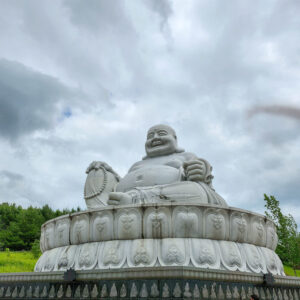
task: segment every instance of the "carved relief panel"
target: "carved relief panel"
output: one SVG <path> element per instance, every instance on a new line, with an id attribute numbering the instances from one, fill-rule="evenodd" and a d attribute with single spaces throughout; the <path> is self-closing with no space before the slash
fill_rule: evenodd
<path id="1" fill-rule="evenodd" d="M 128 266 L 131 267 L 142 266 L 140 267 L 146 266 L 150 267 L 155 265 L 157 258 L 157 240 L 153 239 L 141 239 L 137 240 L 129 241 L 130 246 L 128 247 L 127 260 Z"/>
<path id="2" fill-rule="evenodd" d="M 158 253 L 158 257 L 159 261 L 162 266 L 169 266 L 174 265 L 183 266 L 188 265 L 190 258 L 188 246 L 188 239 L 167 238 L 165 239 L 158 240 L 159 249 Z"/>
<path id="3" fill-rule="evenodd" d="M 170 209 L 166 207 L 154 208 L 150 207 L 152 208 L 147 208 L 144 214 L 143 223 L 143 227 L 144 237 L 147 238 L 161 238 L 170 237 L 171 229 L 171 216 Z"/>
<path id="4" fill-rule="evenodd" d="M 276 231 L 276 229 L 273 223 L 274 222 L 267 221 L 266 226 L 266 237 L 267 239 L 266 243 L 266 247 L 272 249 L 270 250 L 275 250 L 277 246 L 278 241 L 278 237 Z"/>
<path id="5" fill-rule="evenodd" d="M 204 224 L 205 228 L 205 238 L 212 239 L 222 240 L 226 240 L 227 238 L 227 232 L 229 231 L 228 220 L 227 212 L 225 210 L 221 209 L 217 209 L 213 208 L 215 209 L 207 209 L 204 214 L 205 216 L 205 220 Z"/>
<path id="6" fill-rule="evenodd" d="M 94 212 L 92 215 L 90 225 L 90 240 L 93 241 L 102 241 L 109 240 L 113 239 L 113 213 L 110 211 L 104 211 L 102 212 Z"/>
<path id="7" fill-rule="evenodd" d="M 42 272 L 48 272 L 53 271 L 56 265 L 56 262 L 58 257 L 61 250 L 61 248 L 55 248 L 50 250 L 49 250 L 45 252 L 45 256 L 43 262 Z"/>
<path id="8" fill-rule="evenodd" d="M 116 214 L 115 217 L 115 238 L 118 239 L 136 239 L 141 238 L 142 233 L 141 228 L 142 230 L 142 218 L 141 211 L 138 209 L 133 208 L 129 209 L 119 209 Z"/>
<path id="9" fill-rule="evenodd" d="M 87 243 L 89 240 L 89 218 L 88 214 L 78 214 L 80 215 L 75 215 L 72 219 L 71 223 L 70 238 L 71 244 L 78 244 Z"/>
<path id="10" fill-rule="evenodd" d="M 256 244 L 254 245 L 265 247 L 266 245 L 266 234 L 265 223 L 263 218 L 258 216 L 253 216 L 251 220 L 250 234 L 251 238 L 250 239 L 252 244 Z"/>
<path id="11" fill-rule="evenodd" d="M 229 241 L 219 241 L 220 252 L 221 260 L 226 269 L 231 271 L 235 271 L 237 270 L 242 271 L 246 271 L 245 261 L 243 260 L 238 246 L 237 243 Z"/>
<path id="12" fill-rule="evenodd" d="M 58 219 L 56 220 L 55 229 L 55 243 L 56 247 L 66 246 L 70 244 L 69 236 L 70 228 L 70 218 L 68 217 L 63 217 L 65 218 Z"/>
<path id="13" fill-rule="evenodd" d="M 215 241 L 207 239 L 190 239 L 191 257 L 192 262 L 196 267 L 214 269 L 219 269 L 220 267 L 220 257 L 219 250 L 216 245 L 217 241 Z"/>
<path id="14" fill-rule="evenodd" d="M 230 217 L 230 240 L 243 243 L 244 242 L 248 242 L 248 240 L 247 227 L 249 223 L 249 219 L 247 213 L 233 212 L 232 213 Z"/>
<path id="15" fill-rule="evenodd" d="M 92 269 L 96 266 L 97 262 L 98 242 L 93 242 L 95 243 L 88 243 L 81 245 L 78 246 L 79 250 L 77 255 L 75 264 L 76 266 L 76 270 L 87 270 Z"/>
<path id="16" fill-rule="evenodd" d="M 75 268 L 75 257 L 77 257 L 77 253 L 79 248 L 77 245 L 71 245 L 63 248 L 62 251 L 61 251 L 57 261 L 57 270 L 64 271 L 71 268 Z"/>
<path id="17" fill-rule="evenodd" d="M 45 244 L 45 250 L 48 250 L 54 248 L 55 246 L 54 232 L 55 228 L 54 222 L 49 222 L 51 223 L 46 224 L 44 230 L 45 228 L 45 234 L 44 238 Z"/>
<path id="18" fill-rule="evenodd" d="M 262 253 L 266 263 L 267 269 L 268 271 L 274 275 L 279 274 L 280 272 L 280 265 L 279 267 L 278 262 L 275 252 L 267 248 L 261 247 L 259 248 Z"/>
<path id="19" fill-rule="evenodd" d="M 98 264 L 100 269 L 117 268 L 121 268 L 123 264 L 124 264 L 126 259 L 125 246 L 126 246 L 128 241 L 120 241 L 114 240 L 116 241 L 111 241 L 101 242 L 100 248 L 99 249 L 98 260 Z"/>
<path id="20" fill-rule="evenodd" d="M 264 258 L 259 250 L 257 246 L 249 244 L 241 244 L 242 254 L 243 252 L 246 259 L 247 264 L 249 268 L 252 272 L 259 273 L 267 273 L 266 265 L 265 262 Z"/>
<path id="21" fill-rule="evenodd" d="M 200 209 L 195 207 L 187 207 L 179 206 L 174 209 L 173 214 L 172 223 L 173 227 L 173 236 L 176 237 L 186 238 L 189 237 L 202 237 L 202 230 L 201 226 L 202 222 L 202 218 Z"/>

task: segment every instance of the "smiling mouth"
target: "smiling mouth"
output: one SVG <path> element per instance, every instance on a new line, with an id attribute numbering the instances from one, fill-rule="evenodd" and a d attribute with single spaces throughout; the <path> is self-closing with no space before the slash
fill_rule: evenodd
<path id="1" fill-rule="evenodd" d="M 163 143 L 161 140 L 154 140 L 155 141 L 152 141 L 151 145 L 152 147 L 156 147 L 164 144 Z"/>

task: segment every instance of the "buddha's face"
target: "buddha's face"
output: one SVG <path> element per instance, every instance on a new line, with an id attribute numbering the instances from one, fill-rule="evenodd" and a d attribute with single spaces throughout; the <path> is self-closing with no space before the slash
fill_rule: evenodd
<path id="1" fill-rule="evenodd" d="M 148 132 L 147 137 L 147 139 L 145 145 L 147 156 L 152 157 L 171 154 L 175 152 L 177 148 L 177 141 L 174 130 L 171 128 L 165 125 L 156 125 L 158 126 L 151 127 Z"/>

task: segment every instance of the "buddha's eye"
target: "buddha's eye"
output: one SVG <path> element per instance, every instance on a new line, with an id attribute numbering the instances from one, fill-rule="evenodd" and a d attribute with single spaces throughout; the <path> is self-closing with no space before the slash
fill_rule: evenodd
<path id="1" fill-rule="evenodd" d="M 168 134 L 166 131 L 162 130 L 158 132 L 159 137 L 160 136 L 164 136 Z"/>
<path id="2" fill-rule="evenodd" d="M 154 137 L 154 133 L 152 132 L 147 135 L 147 139 L 150 139 Z"/>

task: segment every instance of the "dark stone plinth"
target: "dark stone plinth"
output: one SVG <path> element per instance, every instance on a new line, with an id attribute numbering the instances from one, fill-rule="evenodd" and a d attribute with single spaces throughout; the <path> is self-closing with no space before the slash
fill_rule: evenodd
<path id="1" fill-rule="evenodd" d="M 202 270 L 196 270 L 192 268 L 176 267 L 166 267 L 164 268 L 148 268 L 96 271 L 77 271 L 71 280 L 63 272 L 41 273 L 24 273 L 0 274 L 0 299 L 189 299 L 250 299 L 250 294 L 257 294 L 262 299 L 300 300 L 300 279 L 293 277 L 274 276 L 271 280 L 266 280 L 266 276 L 249 273 Z"/>

